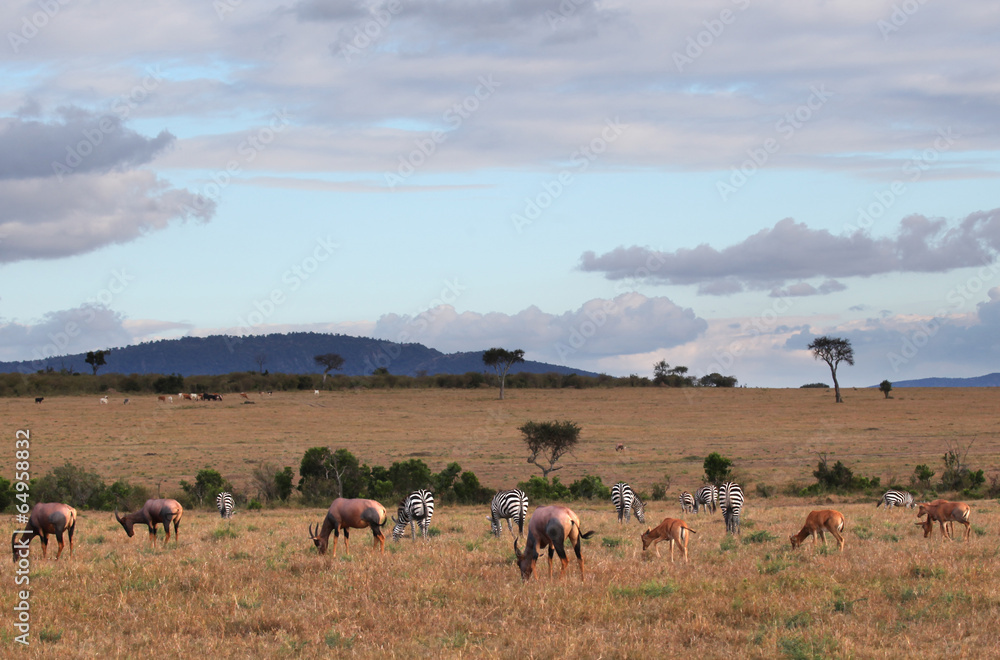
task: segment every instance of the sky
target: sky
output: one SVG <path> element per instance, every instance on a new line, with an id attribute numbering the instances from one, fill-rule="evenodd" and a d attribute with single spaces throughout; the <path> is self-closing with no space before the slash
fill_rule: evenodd
<path id="1" fill-rule="evenodd" d="M 525 357 L 615 375 L 650 375 L 660 359 L 699 376 L 717 371 L 749 386 L 790 387 L 832 380 L 807 347 L 819 335 L 847 338 L 856 362 L 839 368 L 841 385 L 856 387 L 929 376 L 970 377 L 1000 370 L 1000 9 L 994 3 L 945 3 L 930 0 L 787 2 L 757 0 L 593 2 L 589 0 L 157 1 L 36 0 L 0 6 L 0 360 L 29 360 L 181 336 L 316 331 L 416 342 L 447 352 L 501 347 L 525 350 Z"/>

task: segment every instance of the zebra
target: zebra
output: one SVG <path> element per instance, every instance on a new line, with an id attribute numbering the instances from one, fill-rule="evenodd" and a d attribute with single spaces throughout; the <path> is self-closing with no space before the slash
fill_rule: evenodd
<path id="1" fill-rule="evenodd" d="M 696 501 L 694 497 L 687 491 L 683 491 L 679 496 L 679 500 L 683 513 L 690 513 L 695 509 Z"/>
<path id="2" fill-rule="evenodd" d="M 221 517 L 225 519 L 233 518 L 235 506 L 235 501 L 233 495 L 228 492 L 221 492 L 217 497 L 216 503 Z"/>
<path id="3" fill-rule="evenodd" d="M 618 517 L 619 524 L 623 519 L 627 523 L 630 519 L 630 512 L 634 513 L 637 520 L 640 524 L 645 524 L 644 504 L 627 483 L 623 482 L 618 482 L 611 489 L 612 498 Z"/>
<path id="4" fill-rule="evenodd" d="M 501 525 L 501 519 L 506 519 L 509 531 L 513 536 L 512 521 L 516 523 L 519 529 L 518 538 L 522 535 L 528 504 L 528 499 L 525 493 L 518 489 L 498 491 L 491 501 L 491 515 L 488 519 L 491 524 L 491 530 L 495 537 L 499 538 L 502 530 Z"/>
<path id="5" fill-rule="evenodd" d="M 413 540 L 416 540 L 415 524 L 419 524 L 424 539 L 428 539 L 428 531 L 434 508 L 434 501 L 432 492 L 422 489 L 413 492 L 403 501 L 399 505 L 397 516 L 392 519 L 395 524 L 392 534 L 392 540 L 397 541 L 404 535 L 407 522 L 410 526 Z"/>
<path id="6" fill-rule="evenodd" d="M 726 525 L 726 529 L 727 533 L 739 534 L 741 532 L 740 527 L 740 518 L 741 512 L 744 502 L 744 495 L 740 486 L 733 482 L 725 482 L 719 489 L 719 503 Z"/>
<path id="7" fill-rule="evenodd" d="M 702 506 L 709 511 L 714 514 L 716 509 L 716 504 L 718 500 L 718 489 L 713 485 L 706 485 L 699 488 L 694 495 L 694 513 L 699 513 L 699 506 Z"/>
<path id="8" fill-rule="evenodd" d="M 876 506 L 877 508 L 884 504 L 889 509 L 898 506 L 905 506 L 909 508 L 914 508 L 915 504 L 913 495 L 906 491 L 891 489 L 886 491 Z"/>

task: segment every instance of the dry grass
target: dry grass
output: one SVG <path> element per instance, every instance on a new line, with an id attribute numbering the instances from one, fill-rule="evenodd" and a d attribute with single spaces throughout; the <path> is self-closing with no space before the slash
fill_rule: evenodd
<path id="1" fill-rule="evenodd" d="M 322 510 L 241 511 L 231 523 L 206 512 L 186 512 L 178 545 L 150 550 L 141 527 L 130 541 L 109 513 L 81 513 L 74 559 L 32 559 L 32 657 L 135 657 L 153 652 L 168 657 L 330 657 L 663 657 L 692 652 L 709 657 L 901 657 L 990 656 L 996 651 L 993 624 L 1000 613 L 999 507 L 996 502 L 972 502 L 974 531 L 970 544 L 923 538 L 912 510 L 876 511 L 874 503 L 834 505 L 847 516 L 846 551 L 788 547 L 813 504 L 787 499 L 759 501 L 750 488 L 742 539 L 726 539 L 720 516 L 690 516 L 690 565 L 642 554 L 638 525 L 619 527 L 609 503 L 575 503 L 585 529 L 599 532 L 583 546 L 587 575 L 582 582 L 574 560 L 562 580 L 549 579 L 543 558 L 532 582 L 521 584 L 509 535 L 493 540 L 483 507 L 438 507 L 431 541 L 388 543 L 385 556 L 372 555 L 370 533 L 354 532 L 350 556 L 318 557 L 306 535 L 307 525 L 321 520 Z M 585 444 L 566 465 L 564 482 L 592 472 L 610 482 L 623 477 L 645 488 L 667 471 L 674 475 L 673 491 L 697 485 L 703 455 L 714 450 L 735 458 L 747 479 L 780 483 L 791 478 L 807 481 L 818 451 L 828 451 L 864 474 L 907 476 L 917 462 L 939 468 L 944 442 L 974 443 L 974 466 L 996 470 L 1000 454 L 994 390 L 906 390 L 887 402 L 879 392 L 846 391 L 847 404 L 835 407 L 824 392 L 749 390 L 721 391 L 585 390 L 581 391 L 512 391 L 508 402 L 493 401 L 494 392 L 405 391 L 279 395 L 250 407 L 231 402 L 164 406 L 142 399 L 129 406 L 98 406 L 96 398 L 53 398 L 36 407 L 30 400 L 0 400 L 11 443 L 0 469 L 11 475 L 14 429 L 31 428 L 33 472 L 37 475 L 67 459 L 112 478 L 122 476 L 170 488 L 208 464 L 235 480 L 260 458 L 295 466 L 305 448 L 320 444 L 348 448 L 366 462 L 386 465 L 416 455 L 436 470 L 455 459 L 493 488 L 529 476 L 515 427 L 527 419 L 573 419 L 583 427 Z M 10 563 L 1 569 L 0 617 L 8 622 L 15 601 Z M 676 502 L 650 502 L 648 522 L 679 514 Z M 7 622 L 0 629 L 0 650 L 13 648 L 13 629 Z M 616 441 L 630 445 L 626 456 L 614 455 Z"/>

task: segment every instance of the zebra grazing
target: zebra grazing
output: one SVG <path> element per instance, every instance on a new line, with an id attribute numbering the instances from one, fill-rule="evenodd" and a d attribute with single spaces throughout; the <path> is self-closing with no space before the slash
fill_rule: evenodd
<path id="1" fill-rule="evenodd" d="M 688 491 L 684 491 L 679 495 L 679 500 L 683 513 L 690 513 L 695 510 L 696 502 L 694 497 Z"/>
<path id="2" fill-rule="evenodd" d="M 886 491 L 876 506 L 877 508 L 884 504 L 889 509 L 898 506 L 905 506 L 909 508 L 914 508 L 915 504 L 913 495 L 906 491 L 891 489 Z"/>
<path id="3" fill-rule="evenodd" d="M 618 517 L 619 524 L 623 521 L 623 517 L 626 524 L 630 519 L 630 512 L 635 514 L 637 521 L 645 525 L 644 504 L 627 483 L 623 482 L 618 482 L 611 489 L 612 498 Z"/>
<path id="4" fill-rule="evenodd" d="M 699 513 L 699 507 L 702 506 L 714 514 L 716 509 L 716 504 L 718 500 L 718 489 L 712 485 L 706 485 L 699 488 L 694 495 L 694 513 Z"/>
<path id="5" fill-rule="evenodd" d="M 222 492 L 217 497 L 217 507 L 222 518 L 228 519 L 233 517 L 235 506 L 235 501 L 233 495 L 228 492 Z"/>
<path id="6" fill-rule="evenodd" d="M 410 524 L 413 541 L 416 539 L 415 524 L 420 526 L 423 538 L 427 540 L 430 522 L 434 509 L 434 501 L 432 492 L 422 489 L 413 492 L 405 500 L 401 502 L 397 511 L 397 516 L 392 519 L 395 524 L 392 534 L 392 540 L 397 541 L 404 535 L 406 525 Z"/>
<path id="7" fill-rule="evenodd" d="M 719 504 L 725 521 L 727 533 L 740 534 L 740 518 L 741 512 L 744 502 L 744 495 L 740 486 L 732 481 L 722 484 L 719 490 Z"/>
<path id="8" fill-rule="evenodd" d="M 523 527 L 526 516 L 528 501 L 526 494 L 522 491 L 517 489 L 498 491 L 491 501 L 491 515 L 488 519 L 491 524 L 491 530 L 495 537 L 499 538 L 502 530 L 501 525 L 501 519 L 506 519 L 509 531 L 513 536 L 512 521 L 516 523 L 519 529 L 518 538 L 523 534 Z"/>

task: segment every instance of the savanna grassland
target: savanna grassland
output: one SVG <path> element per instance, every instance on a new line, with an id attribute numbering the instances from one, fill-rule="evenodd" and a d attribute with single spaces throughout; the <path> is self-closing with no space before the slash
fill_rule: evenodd
<path id="1" fill-rule="evenodd" d="M 231 522 L 205 511 L 185 511 L 177 544 L 150 549 L 143 527 L 129 540 L 108 512 L 80 512 L 74 558 L 42 560 L 35 541 L 31 569 L 31 647 L 15 645 L 12 618 L 16 590 L 10 562 L 0 564 L 0 648 L 34 657 L 135 657 L 154 653 L 170 657 L 319 657 L 354 654 L 360 657 L 659 657 L 693 654 L 711 657 L 933 657 L 994 656 L 1000 604 L 1000 508 L 996 501 L 972 501 L 972 541 L 942 543 L 939 530 L 925 540 L 912 510 L 876 511 L 873 500 L 820 502 L 785 496 L 760 499 L 754 484 L 811 483 L 819 452 L 847 463 L 856 473 L 904 483 L 920 462 L 939 472 L 947 447 L 969 448 L 969 464 L 990 474 L 1000 469 L 999 391 L 987 389 L 899 390 L 888 401 L 877 391 L 847 389 L 842 406 L 820 390 L 643 390 L 514 390 L 497 402 L 495 390 L 403 390 L 252 395 L 255 405 L 241 405 L 233 395 L 220 402 L 158 404 L 153 396 L 101 406 L 95 397 L 0 399 L 0 414 L 9 449 L 0 453 L 0 475 L 12 477 L 15 430 L 30 429 L 33 476 L 69 460 L 110 480 L 123 477 L 169 494 L 202 467 L 211 466 L 242 488 L 257 461 L 296 466 L 307 447 L 347 448 L 364 463 L 384 465 L 418 456 L 436 472 L 455 460 L 491 488 L 508 487 L 538 471 L 526 462 L 517 427 L 529 420 L 570 419 L 582 426 L 581 445 L 557 473 L 566 484 L 589 472 L 609 483 L 625 479 L 644 492 L 670 475 L 670 500 L 647 504 L 648 523 L 679 514 L 676 493 L 699 485 L 704 455 L 715 450 L 733 459 L 748 496 L 741 538 L 727 538 L 719 515 L 684 515 L 692 529 L 690 564 L 641 551 L 639 524 L 620 527 L 609 502 L 572 502 L 591 538 L 583 543 L 584 581 L 573 557 L 563 579 L 549 579 L 543 558 L 531 583 L 521 584 L 507 530 L 499 541 L 490 535 L 486 507 L 440 506 L 434 516 L 430 541 L 387 541 L 385 555 L 372 554 L 370 533 L 361 529 L 351 535 L 350 555 L 318 557 L 306 529 L 324 515 L 322 509 L 241 510 Z M 788 536 L 798 530 L 809 510 L 834 506 L 847 516 L 846 549 L 789 548 Z"/>

